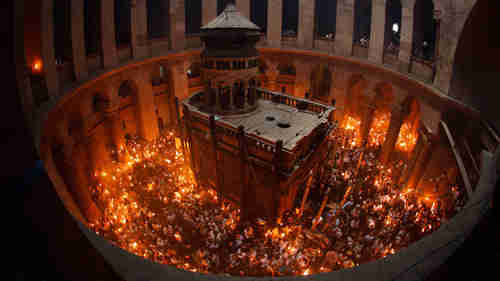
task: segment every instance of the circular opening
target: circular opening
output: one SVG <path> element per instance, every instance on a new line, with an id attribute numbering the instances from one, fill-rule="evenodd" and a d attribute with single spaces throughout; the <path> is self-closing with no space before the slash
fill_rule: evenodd
<path id="1" fill-rule="evenodd" d="M 266 121 L 273 121 L 276 119 L 272 116 L 267 116 L 266 119 Z"/>
<path id="2" fill-rule="evenodd" d="M 289 123 L 283 122 L 279 122 L 278 125 L 278 127 L 283 128 L 290 128 L 291 125 Z"/>

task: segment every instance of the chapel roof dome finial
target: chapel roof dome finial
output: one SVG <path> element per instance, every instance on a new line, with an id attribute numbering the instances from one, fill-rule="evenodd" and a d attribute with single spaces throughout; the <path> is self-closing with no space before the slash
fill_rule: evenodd
<path id="1" fill-rule="evenodd" d="M 201 26 L 201 30 L 224 29 L 236 29 L 253 30 L 260 31 L 260 29 L 257 25 L 252 22 L 247 18 L 241 14 L 234 4 L 230 2 L 222 12 L 214 19 L 202 27 Z"/>

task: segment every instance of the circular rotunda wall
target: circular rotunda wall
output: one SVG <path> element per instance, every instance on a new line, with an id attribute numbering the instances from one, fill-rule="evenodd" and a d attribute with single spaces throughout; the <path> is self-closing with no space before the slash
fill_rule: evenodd
<path id="1" fill-rule="evenodd" d="M 175 98 L 184 99 L 201 88 L 198 82 L 189 80 L 182 67 L 199 59 L 199 51 L 188 51 L 127 65 L 103 74 L 81 85 L 67 94 L 51 109 L 43 123 L 40 145 L 40 154 L 48 174 L 59 196 L 86 236 L 120 276 L 129 281 L 151 280 L 251 280 L 233 276 L 202 274 L 178 269 L 172 266 L 159 264 L 135 255 L 116 246 L 97 234 L 89 228 L 88 221 L 99 217 L 99 211 L 87 189 L 91 181 L 93 171 L 100 171 L 114 159 L 111 150 L 120 148 L 124 144 L 126 135 L 136 135 L 146 140 L 154 140 L 163 126 L 177 124 Z M 458 112 L 468 118 L 477 118 L 477 112 L 444 96 L 425 84 L 388 69 L 346 58 L 327 55 L 312 51 L 267 49 L 260 48 L 261 58 L 266 64 L 261 86 L 277 92 L 284 86 L 292 95 L 302 98 L 311 88 L 311 73 L 316 64 L 327 65 L 331 80 L 329 94 L 315 100 L 329 103 L 335 98 L 336 109 L 335 120 L 341 122 L 347 114 L 363 114 L 358 109 L 380 96 L 377 91 L 392 91 L 390 109 L 399 109 L 410 98 L 419 104 L 419 122 L 431 132 L 438 134 L 442 117 L 449 112 Z M 355 280 L 377 280 L 422 279 L 443 262 L 464 240 L 488 205 L 494 178 L 494 159 L 492 153 L 482 152 L 480 177 L 473 193 L 469 195 L 466 207 L 435 231 L 392 255 L 348 269 L 302 277 L 279 277 L 283 280 L 303 278 L 310 280 L 329 280 L 340 278 Z M 282 61 L 293 65 L 296 73 L 285 73 L 280 80 L 274 73 Z M 444 141 L 438 145 L 446 147 L 448 143 Z"/>

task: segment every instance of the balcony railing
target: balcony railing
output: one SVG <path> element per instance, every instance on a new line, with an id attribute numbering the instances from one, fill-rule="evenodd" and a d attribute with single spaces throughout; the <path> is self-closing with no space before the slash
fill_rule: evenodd
<path id="1" fill-rule="evenodd" d="M 329 115 L 333 110 L 333 108 L 327 106 L 319 103 L 304 99 L 293 97 L 275 92 L 270 91 L 262 88 L 256 88 L 257 97 L 264 100 L 268 100 L 273 102 L 290 106 L 295 107 L 301 110 L 304 110 L 320 114 L 325 114 Z"/>

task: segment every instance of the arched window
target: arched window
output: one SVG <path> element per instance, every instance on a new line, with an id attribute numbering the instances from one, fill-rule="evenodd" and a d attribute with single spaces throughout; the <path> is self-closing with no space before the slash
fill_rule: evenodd
<path id="1" fill-rule="evenodd" d="M 315 7 L 315 37 L 322 39 L 334 39 L 335 35 L 336 26 L 337 4 L 337 0 L 316 0 Z"/>
<path id="2" fill-rule="evenodd" d="M 147 0 L 147 11 L 148 25 L 147 30 L 149 39 L 160 38 L 167 37 L 169 32 L 169 11 L 168 13 L 169 5 L 169 0 Z M 186 6 L 187 4 L 191 1 L 186 1 Z"/>
<path id="3" fill-rule="evenodd" d="M 250 19 L 251 21 L 261 28 L 261 33 L 266 33 L 267 31 L 267 16 L 268 4 L 268 0 L 251 0 L 251 4 Z"/>
<path id="4" fill-rule="evenodd" d="M 185 0 L 185 8 L 186 30 L 186 34 L 195 34 L 200 32 L 200 29 L 202 21 L 202 0 Z"/>
<path id="5" fill-rule="evenodd" d="M 282 36 L 287 37 L 297 37 L 298 31 L 299 6 L 298 0 L 283 0 L 282 15 Z"/>
<path id="6" fill-rule="evenodd" d="M 413 56 L 428 60 L 434 60 L 434 54 L 436 38 L 436 21 L 434 18 L 434 5 L 432 0 L 419 0 L 421 1 L 416 1 L 414 11 L 413 43 Z"/>
<path id="7" fill-rule="evenodd" d="M 372 0 L 356 0 L 354 4 L 354 32 L 353 37 L 354 43 L 360 45 L 364 47 L 368 47 L 368 43 L 370 38 L 371 26 L 372 2 Z"/>
<path id="8" fill-rule="evenodd" d="M 93 54 L 99 54 L 100 52 L 101 39 L 100 16 L 96 16 L 100 14 L 100 1 L 94 0 L 84 0 L 84 25 L 85 43 L 86 55 Z M 64 2 L 69 2 L 68 0 Z"/>
<path id="9" fill-rule="evenodd" d="M 115 0 L 114 5 L 115 27 L 115 35 L 117 47 L 125 45 L 129 45 L 131 42 L 131 10 L 130 1 Z"/>
<path id="10" fill-rule="evenodd" d="M 400 37 L 401 31 L 401 22 L 402 8 L 400 0 L 388 0 L 386 4 L 386 21 L 384 39 L 384 46 L 386 51 L 394 54 L 398 54 L 399 50 Z"/>

